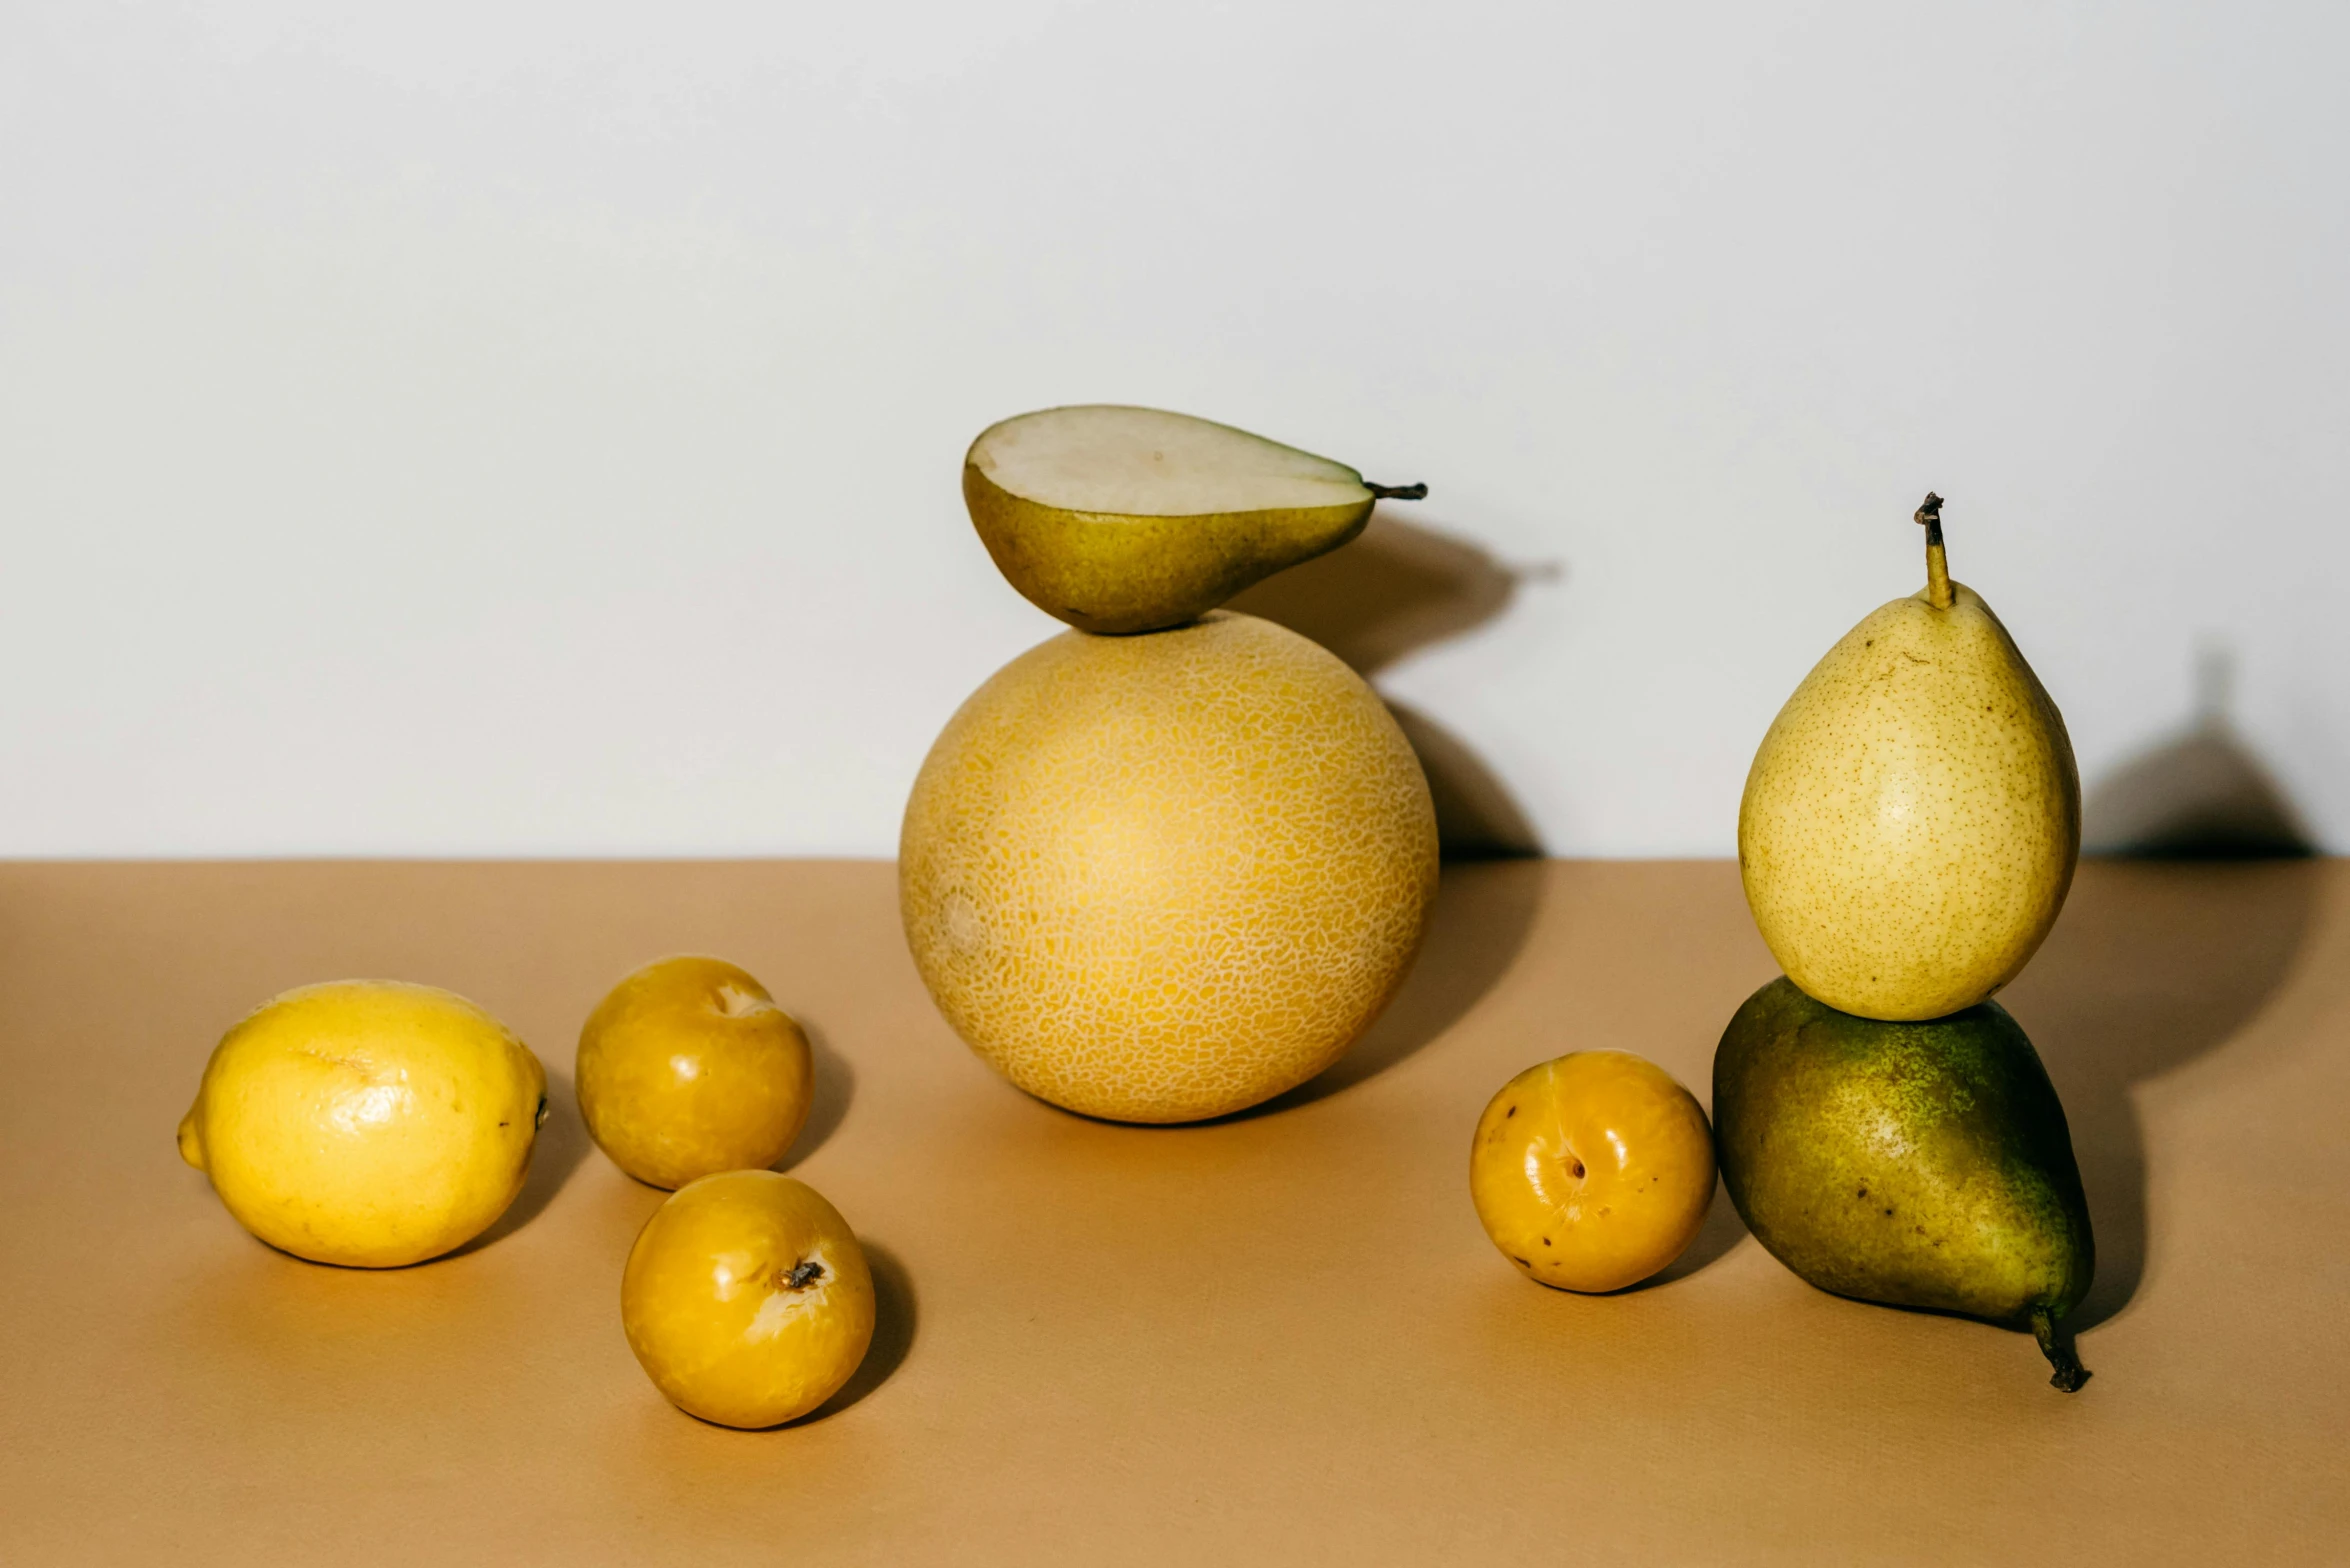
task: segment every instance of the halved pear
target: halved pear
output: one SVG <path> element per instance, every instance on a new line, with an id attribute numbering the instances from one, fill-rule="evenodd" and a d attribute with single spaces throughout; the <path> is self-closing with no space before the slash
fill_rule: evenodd
<path id="1" fill-rule="evenodd" d="M 976 438 L 966 458 L 963 489 L 974 524 L 995 563 L 1015 588 L 1043 610 L 1088 633 L 1124 634 L 1154 630 L 1194 620 L 1262 578 L 1345 544 L 1361 531 L 1378 499 L 1424 496 L 1425 486 L 1391 488 L 1366 484 L 1357 470 L 1227 426 L 1162 410 L 1086 404 L 1024 414 L 993 425 Z"/>

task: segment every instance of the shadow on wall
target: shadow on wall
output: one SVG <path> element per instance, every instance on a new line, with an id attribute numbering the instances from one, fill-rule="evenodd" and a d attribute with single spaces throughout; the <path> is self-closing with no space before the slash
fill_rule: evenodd
<path id="1" fill-rule="evenodd" d="M 2313 917 L 2320 871 L 2293 805 L 2226 718 L 2230 669 L 2224 652 L 2198 657 L 2196 714 L 2184 729 L 2150 746 L 2091 790 L 2085 810 L 2085 840 L 2114 859 L 2086 869 L 2044 949 L 2001 999 L 2032 1034 L 2065 1105 L 2091 1208 L 2097 1251 L 2096 1281 L 2072 1324 L 2088 1330 L 2120 1313 L 2143 1283 L 2150 1249 L 2146 1142 L 2133 1097 L 2136 1089 L 2221 1047 L 2257 1015 L 2286 980 Z"/>
<path id="2" fill-rule="evenodd" d="M 2088 853 L 2171 859 L 2233 859 L 2308 856 L 2314 847 L 2302 819 L 2267 768 L 2235 730 L 2228 716 L 2234 680 L 2233 658 L 2224 648 L 2205 648 L 2196 656 L 2194 712 L 2185 727 L 2142 751 L 2090 791 L 2084 803 L 2083 840 Z"/>
<path id="3" fill-rule="evenodd" d="M 1280 573 L 1235 597 L 1228 608 L 1274 621 L 1322 644 L 1367 679 L 1415 651 L 1476 628 L 1502 614 L 1524 582 L 1559 577 L 1557 565 L 1521 568 L 1502 563 L 1472 541 L 1381 514 L 1376 513 L 1360 537 L 1338 550 Z M 1388 705 L 1419 756 L 1434 799 L 1442 849 L 1448 860 L 1537 856 L 1543 851 L 1530 823 L 1509 791 L 1465 743 L 1424 714 L 1391 700 Z"/>
<path id="4" fill-rule="evenodd" d="M 1446 866 L 1422 951 L 1396 999 L 1339 1063 L 1315 1079 L 1238 1116 L 1271 1114 L 1323 1099 L 1398 1064 L 1449 1030 L 1505 973 L 1531 931 L 1544 883 L 1541 866 L 1461 863 L 1523 861 L 1543 852 L 1531 824 L 1505 786 L 1465 743 L 1425 715 L 1389 699 L 1388 706 L 1418 755 L 1430 786 Z M 1503 564 L 1471 541 L 1376 513 L 1361 536 L 1338 550 L 1280 573 L 1237 596 L 1228 607 L 1274 621 L 1318 642 L 1367 679 L 1418 650 L 1488 623 L 1510 605 L 1522 582 L 1558 577 L 1556 566 L 1522 569 Z"/>

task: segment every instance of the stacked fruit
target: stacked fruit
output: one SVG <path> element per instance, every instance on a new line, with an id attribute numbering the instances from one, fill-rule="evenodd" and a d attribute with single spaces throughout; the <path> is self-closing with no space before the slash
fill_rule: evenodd
<path id="1" fill-rule="evenodd" d="M 1954 1312 L 2032 1328 L 2067 1392 L 2087 1377 L 2059 1324 L 2087 1291 L 2094 1261 L 2090 1224 L 2062 1107 L 2028 1038 L 1991 996 L 2022 970 L 2057 918 L 2077 861 L 2080 809 L 2075 763 L 2060 714 L 1990 607 L 1948 574 L 1936 495 L 1916 515 L 1926 529 L 1928 587 L 1866 616 L 1807 675 L 1766 734 L 1747 779 L 1738 833 L 1744 891 L 1764 939 L 1785 973 L 1741 1006 L 1715 1053 L 1713 1104 L 1722 1178 L 1748 1227 L 1786 1266 L 1820 1288 L 1866 1300 Z"/>
<path id="2" fill-rule="evenodd" d="M 1215 607 L 1252 582 L 1352 539 L 1386 491 L 1340 465 L 1209 422 L 1139 408 L 1078 406 L 1003 421 L 973 444 L 963 478 L 974 524 L 1017 589 L 1076 628 L 1016 658 L 963 704 L 929 754 L 906 809 L 900 863 L 901 915 L 923 981 L 962 1039 L 1017 1085 L 1070 1110 L 1129 1122 L 1187 1122 L 1256 1105 L 1327 1068 L 1387 1005 L 1418 949 L 1437 884 L 1435 814 L 1416 758 L 1379 698 L 1332 654 L 1287 630 Z M 2022 969 L 2058 915 L 2078 855 L 2078 781 L 2061 717 L 1987 605 L 1947 577 L 1937 498 L 1927 497 L 1928 589 L 1865 618 L 1806 678 L 1762 742 L 1741 808 L 1740 867 L 1760 931 L 1787 973 L 1742 1006 L 1715 1053 L 1714 1125 L 1668 1073 L 1623 1051 L 1581 1051 L 1520 1073 L 1488 1105 L 1472 1144 L 1471 1191 L 1490 1237 L 1529 1277 L 1573 1290 L 1617 1290 L 1665 1268 L 1697 1234 L 1720 1174 L 1752 1233 L 1802 1278 L 1841 1294 L 2030 1326 L 2068 1391 L 2086 1377 L 2060 1329 L 2091 1278 L 2090 1227 L 2061 1106 L 2021 1028 L 1989 997 Z M 585 1023 L 576 1064 L 580 1111 L 599 1146 L 637 1180 L 676 1190 L 640 1233 L 623 1269 L 622 1324 L 646 1372 L 683 1409 L 729 1425 L 770 1426 L 813 1411 L 855 1372 L 874 1330 L 873 1281 L 854 1233 L 815 1191 L 772 1170 L 805 1123 L 814 1080 L 807 1038 L 754 977 L 714 958 L 656 962 L 621 981 Z M 302 1258 L 392 1268 L 446 1253 L 480 1236 L 517 1197 L 547 1105 L 541 1064 L 499 1021 L 464 999 L 425 986 L 353 981 L 289 991 L 232 1028 L 210 1059 L 179 1145 L 253 1234 Z"/>
<path id="3" fill-rule="evenodd" d="M 1127 408 L 1070 408 L 1005 422 L 984 433 L 968 457 L 965 491 L 986 546 L 1020 590 L 1080 628 L 1015 660 L 956 714 L 925 767 L 906 817 L 905 918 L 925 979 L 965 1039 L 1016 1082 L 1070 1109 L 1136 1121 L 1180 1121 L 1242 1109 L 1320 1072 L 1368 1026 L 1399 985 L 1422 936 L 1437 877 L 1433 809 L 1417 760 L 1377 696 L 1336 658 L 1302 637 L 1214 606 L 1253 581 L 1352 539 L 1386 491 L 1339 465 L 1205 421 Z M 648 964 L 613 988 L 583 1026 L 576 1063 L 579 1110 L 598 1145 L 633 1178 L 674 1192 L 639 1233 L 622 1270 L 622 1327 L 647 1374 L 683 1410 L 729 1426 L 768 1427 L 806 1415 L 843 1387 L 864 1357 L 876 1321 L 872 1274 L 850 1226 L 814 1189 L 770 1169 L 797 1139 L 812 1100 L 812 1056 L 805 1034 L 753 976 L 716 958 L 679 957 Z M 548 1104 L 540 1061 L 505 1025 L 468 1000 L 425 985 L 353 980 L 303 988 L 265 1002 L 218 1043 L 179 1135 L 180 1149 L 252 1234 L 301 1258 L 356 1267 L 398 1267 L 449 1253 L 482 1235 L 518 1196 Z"/>
<path id="4" fill-rule="evenodd" d="M 919 971 L 946 1019 L 977 1053 L 1024 1090 L 1075 1112 L 1128 1122 L 1177 1123 L 1235 1112 L 1299 1084 L 1331 1065 L 1388 1003 L 1418 948 L 1436 887 L 1437 841 L 1430 795 L 1415 755 L 1377 695 L 1335 656 L 1292 631 L 1215 606 L 1255 581 L 1353 539 L 1380 498 L 1425 493 L 1367 485 L 1353 469 L 1213 423 L 1149 409 L 1084 405 L 1018 416 L 982 432 L 967 456 L 963 485 L 972 518 L 994 561 L 1020 593 L 1075 628 L 1023 654 L 988 680 L 952 718 L 925 761 L 905 812 L 899 864 L 902 920 Z"/>

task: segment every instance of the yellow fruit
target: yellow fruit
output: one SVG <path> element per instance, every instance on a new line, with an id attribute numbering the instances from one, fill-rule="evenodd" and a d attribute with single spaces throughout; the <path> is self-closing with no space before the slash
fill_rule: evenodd
<path id="1" fill-rule="evenodd" d="M 1417 499 L 1425 485 L 1392 488 L 1366 484 L 1354 469 L 1208 420 L 1144 408 L 1089 404 L 1040 411 L 999 422 L 978 436 L 966 458 L 963 489 L 974 525 L 1006 580 L 1037 606 L 1081 629 L 1102 633 L 1137 633 L 1190 621 L 1268 575 L 1338 547 L 1360 534 L 1378 498 Z"/>
<path id="2" fill-rule="evenodd" d="M 448 1252 L 481 1233 L 505 1211 L 522 1186 L 546 1103 L 542 1065 L 520 1040 L 479 1006 L 441 989 L 398 982 L 345 981 L 298 988 L 267 1002 L 228 1032 L 212 1053 L 194 1103 L 178 1130 L 186 1162 L 205 1172 L 233 1217 L 264 1242 L 315 1262 L 395 1268 Z"/>
<path id="3" fill-rule="evenodd" d="M 595 1141 L 628 1174 L 653 1186 L 673 1189 L 714 1172 L 770 1167 L 788 1151 L 809 1114 L 813 1070 L 809 1042 L 797 1023 L 756 979 L 732 964 L 710 957 L 683 956 L 657 960 L 626 977 L 601 1001 L 582 1030 L 576 1064 L 576 1090 L 583 1117 Z"/>
<path id="4" fill-rule="evenodd" d="M 1946 577 L 1936 497 L 1930 497 L 1929 588 L 1871 612 L 1825 655 L 1788 700 L 1757 750 L 1740 807 L 1739 854 L 1747 900 L 1772 955 L 1800 989 L 1831 1008 L 1877 1020 L 1914 1021 L 1946 1016 L 1986 999 L 2019 973 L 2051 928 L 2070 888 L 2079 844 L 2080 798 L 2075 762 L 2062 717 L 2001 623 L 1979 596 Z"/>
<path id="5" fill-rule="evenodd" d="M 1708 1121 L 1693 1096 L 1664 1070 L 1632 1053 L 1603 1050 L 1572 1053 L 1529 1069 L 1508 1082 L 1483 1111 L 1472 1145 L 1470 1179 L 1473 1204 L 1491 1240 L 1523 1273 L 1541 1283 L 1587 1293 L 1622 1289 L 1665 1268 L 1686 1249 L 1702 1225 L 1715 1186 L 1715 1160 Z"/>
<path id="6" fill-rule="evenodd" d="M 900 852 L 901 913 L 914 959 L 942 1013 L 974 1050 L 1023 1089 L 1071 1110 L 1116 1120 L 1165 1123 L 1212 1117 L 1258 1103 L 1324 1070 L 1368 1027 L 1406 975 L 1436 888 L 1437 848 L 1431 799 L 1414 754 L 1375 693 L 1337 659 L 1307 639 L 1255 618 L 1220 611 L 1188 626 L 1122 639 L 1067 632 L 1017 657 L 963 704 L 930 752 L 907 806 Z"/>
<path id="7" fill-rule="evenodd" d="M 847 1382 L 867 1352 L 874 1326 L 876 1298 L 862 1248 L 838 1211 L 806 1184 L 773 1172 L 741 1170 L 701 1178 L 675 1192 L 646 1224 L 629 1253 L 622 1286 L 623 1327 L 632 1349 L 655 1385 L 678 1407 L 705 1420 L 745 1429 L 772 1426 L 811 1412 Z"/>

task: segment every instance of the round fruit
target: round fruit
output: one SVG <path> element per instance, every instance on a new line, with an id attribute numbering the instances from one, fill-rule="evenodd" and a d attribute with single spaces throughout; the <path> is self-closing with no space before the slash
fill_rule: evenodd
<path id="1" fill-rule="evenodd" d="M 1702 1224 L 1714 1190 L 1716 1169 L 1708 1119 L 1688 1091 L 1660 1067 L 1632 1053 L 1604 1050 L 1571 1053 L 1518 1074 L 1493 1098 L 1480 1119 L 1471 1151 L 1471 1193 L 1479 1218 L 1496 1246 L 1525 1274 L 1543 1284 L 1584 1292 L 1620 1290 L 1665 1268 L 1687 1248 Z"/>
<path id="2" fill-rule="evenodd" d="M 809 1115 L 813 1069 L 809 1042 L 798 1024 L 756 979 L 732 964 L 710 957 L 682 956 L 654 961 L 624 978 L 600 1003 L 582 1029 L 576 1064 L 576 1088 L 583 1117 L 597 1144 L 628 1174 L 650 1185 L 673 1189 L 714 1172 L 770 1167 L 788 1151 Z"/>
<path id="3" fill-rule="evenodd" d="M 622 1285 L 622 1323 L 631 1348 L 654 1383 L 677 1407 L 705 1420 L 741 1428 L 770 1427 L 811 1412 L 847 1382 L 867 1352 L 875 1322 L 875 1295 L 863 1250 L 840 1213 L 806 1184 L 773 1172 L 743 1170 L 705 1177 L 678 1190 L 650 1218 L 629 1253 Z"/>
<path id="4" fill-rule="evenodd" d="M 1260 1102 L 1323 1071 L 1366 1029 L 1399 986 L 1418 947 L 1437 883 L 1433 806 L 1415 755 L 1376 694 L 1339 660 L 1309 640 L 1262 620 L 1221 611 L 1190 625 L 1129 638 L 1065 633 L 1014 659 L 966 701 L 932 748 L 907 806 L 900 851 L 901 914 L 916 964 L 943 1014 L 974 1050 L 1023 1089 L 1078 1113 L 1161 1124 L 1217 1116 Z"/>
<path id="5" fill-rule="evenodd" d="M 298 988 L 267 1002 L 228 1032 L 213 1051 L 192 1108 L 179 1127 L 179 1148 L 188 1163 L 205 1172 L 236 1220 L 274 1247 L 317 1262 L 393 1268 L 448 1252 L 481 1233 L 506 1210 L 522 1186 L 546 1103 L 542 1065 L 520 1040 L 478 1005 L 435 987 L 383 981 L 345 981 Z"/>
<path id="6" fill-rule="evenodd" d="M 2061 715 L 1999 619 L 1975 592 L 1948 579 L 1937 495 L 1914 514 L 1926 526 L 1928 585 L 1921 593 L 1883 605 L 1858 623 L 1813 668 L 1774 719 L 1752 762 L 1740 807 L 1738 849 L 1742 882 L 1758 928 L 1772 955 L 1803 993 L 1842 1013 L 1883 1021 L 1925 1021 L 1959 1013 L 2005 987 L 2038 950 L 2066 900 L 2078 858 L 2082 810 L 2076 762 Z"/>

